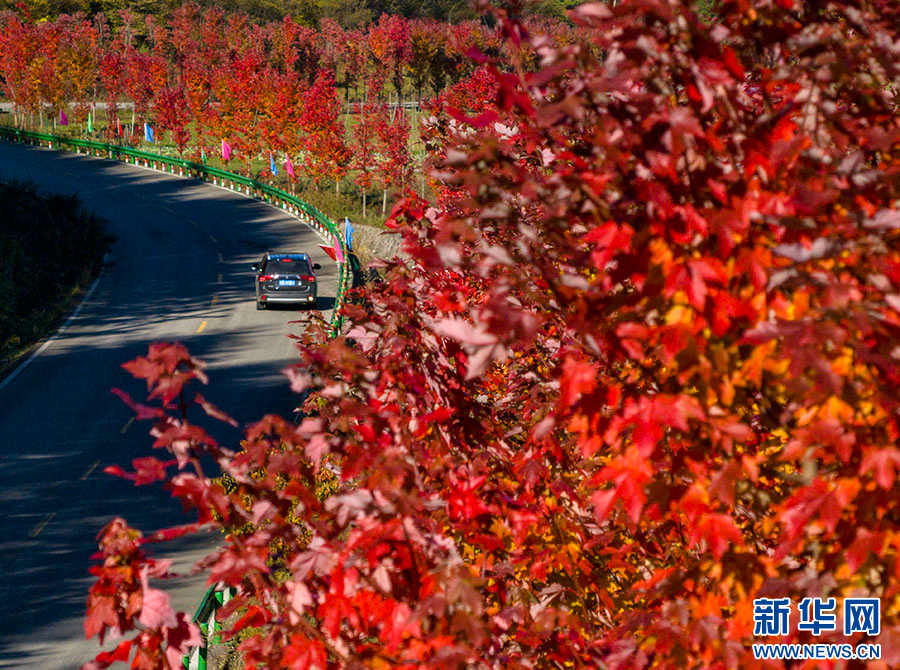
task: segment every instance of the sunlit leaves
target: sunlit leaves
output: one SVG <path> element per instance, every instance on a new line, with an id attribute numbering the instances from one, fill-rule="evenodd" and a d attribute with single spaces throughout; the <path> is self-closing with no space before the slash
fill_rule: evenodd
<path id="1" fill-rule="evenodd" d="M 347 308 L 348 335 L 326 343 L 315 326 L 298 341 L 304 369 L 291 375 L 296 389 L 317 388 L 304 408 L 318 413 L 296 427 L 272 415 L 249 427 L 243 451 L 230 455 L 177 415 L 184 383 L 202 381 L 200 367 L 179 350 L 155 350 L 130 366 L 156 397 L 152 407 L 131 403 L 183 467 L 169 485 L 177 495 L 235 532 L 208 562 L 215 577 L 243 587 L 234 605 L 253 627 L 241 645 L 248 662 L 273 667 L 560 667 L 751 668 L 753 598 L 866 595 L 882 598 L 884 634 L 897 635 L 897 477 L 900 263 L 895 201 L 900 200 L 896 109 L 898 24 L 886 3 L 835 4 L 829 13 L 811 7 L 721 2 L 718 26 L 701 24 L 684 4 L 674 1 L 585 5 L 568 40 L 551 40 L 500 11 L 502 45 L 463 30 L 450 41 L 476 46 L 469 76 L 434 101 L 423 129 L 437 204 L 409 197 L 395 207 L 388 226 L 402 236 L 407 260 L 389 263 L 384 281 L 359 292 L 366 305 Z M 229 475 L 228 491 L 194 471 L 200 454 L 210 454 Z M 317 477 L 326 470 L 335 476 L 329 498 L 317 496 Z M 356 139 L 374 142 L 374 123 L 363 119 Z M 94 627 L 116 614 L 98 601 Z M 884 661 L 900 662 L 892 647 Z"/>

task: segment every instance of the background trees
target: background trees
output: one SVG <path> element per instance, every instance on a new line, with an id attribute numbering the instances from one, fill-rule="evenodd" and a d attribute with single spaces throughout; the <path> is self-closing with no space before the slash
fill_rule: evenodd
<path id="1" fill-rule="evenodd" d="M 426 132 L 441 198 L 437 208 L 412 197 L 397 207 L 388 223 L 402 234 L 409 262 L 391 262 L 385 282 L 363 289 L 368 308 L 348 305 L 349 333 L 330 341 L 314 326 L 300 341 L 301 363 L 290 374 L 294 391 L 316 388 L 306 409 L 317 412 L 296 427 L 272 415 L 249 427 L 243 451 L 231 455 L 199 428 L 166 408 L 201 371 L 183 348 L 159 345 L 127 368 L 150 383 L 152 407 L 137 407 L 182 467 L 135 461 L 141 479 L 168 479 L 171 491 L 197 508 L 199 522 L 254 523 L 253 532 L 233 538 L 209 561 L 212 579 L 242 587 L 222 616 L 241 610 L 246 660 L 250 667 L 512 667 L 704 668 L 763 667 L 751 653 L 755 597 L 880 597 L 882 668 L 900 664 L 898 611 L 900 543 L 897 470 L 900 291 L 900 125 L 898 121 L 900 14 L 892 2 L 772 3 L 721 2 L 720 24 L 709 26 L 678 0 L 581 6 L 572 16 L 585 30 L 562 46 L 500 11 L 504 55 L 541 58 L 537 73 L 493 56 L 435 107 Z M 228 493 L 190 462 L 197 452 L 211 455 L 238 485 Z M 837 630 L 815 638 L 794 626 L 780 641 L 856 643 L 866 637 Z M 314 495 L 315 473 L 324 467 L 339 472 L 340 487 L 324 501 Z M 103 536 L 106 559 L 141 569 L 145 561 Z M 88 613 L 92 626 L 106 626 L 99 605 Z M 160 636 L 175 627 L 161 624 L 143 632 Z"/>
<path id="2" fill-rule="evenodd" d="M 243 12 L 257 22 L 279 21 L 286 15 L 303 25 L 313 27 L 323 18 L 335 19 L 342 27 L 351 29 L 366 25 L 384 14 L 413 18 L 420 17 L 456 22 L 477 17 L 477 12 L 464 0 L 364 0 L 358 3 L 345 0 L 236 0 L 200 0 L 199 4 L 205 9 L 218 8 L 228 13 Z M 81 13 L 91 16 L 101 13 L 114 25 L 120 24 L 120 11 L 128 9 L 139 14 L 151 14 L 162 20 L 168 19 L 182 3 L 178 0 L 27 0 L 6 4 L 11 7 L 20 6 L 34 20 L 54 19 L 59 15 Z M 574 5 L 571 0 L 544 0 L 525 10 L 530 13 L 563 16 L 564 11 Z"/>
<path id="3" fill-rule="evenodd" d="M 386 110 L 383 105 L 372 102 L 354 105 L 355 122 L 353 126 L 350 144 L 352 152 L 352 167 L 355 171 L 354 181 L 360 187 L 361 191 L 363 213 L 365 217 L 368 191 L 375 182 L 376 170 L 376 156 L 379 148 L 376 128 L 379 123 L 379 118 L 386 115 Z"/>
<path id="4" fill-rule="evenodd" d="M 390 114 L 386 110 L 375 119 L 375 132 L 379 147 L 379 155 L 376 160 L 379 176 L 378 180 L 383 188 L 382 217 L 385 213 L 388 189 L 395 189 L 402 192 L 406 188 L 410 186 L 412 178 L 412 165 L 408 142 L 410 127 L 407 117 L 399 109 Z"/>
<path id="5" fill-rule="evenodd" d="M 334 182 L 337 193 L 350 170 L 363 191 L 378 183 L 387 195 L 413 183 L 406 172 L 411 150 L 421 155 L 416 133 L 400 129 L 418 127 L 420 105 L 469 76 L 474 64 L 464 55 L 474 48 L 495 55 L 500 51 L 496 30 L 485 22 L 468 21 L 456 24 L 384 14 L 375 22 L 350 29 L 325 16 L 315 28 L 304 25 L 299 17 L 283 16 L 277 21 L 263 22 L 256 16 L 192 2 L 154 13 L 123 9 L 111 21 L 101 12 L 89 20 L 81 13 L 35 22 L 28 21 L 27 8 L 0 14 L 0 35 L 5 45 L 0 64 L 0 85 L 15 106 L 14 123 L 38 126 L 46 119 L 55 120 L 63 104 L 75 123 L 65 132 L 82 134 L 88 108 L 105 99 L 104 108 L 93 116 L 93 127 L 110 139 L 120 138 L 119 125 L 124 121 L 122 141 L 140 145 L 145 121 L 156 129 L 158 149 L 170 146 L 195 158 L 215 154 L 223 138 L 231 144 L 247 173 L 267 174 L 268 154 L 291 153 L 317 193 L 323 181 Z M 391 112 L 396 123 L 382 125 L 384 152 L 367 142 L 350 142 L 356 121 L 369 116 L 353 114 L 356 102 L 367 109 L 378 109 L 385 99 L 393 106 L 403 105 L 404 119 Z M 572 32 L 566 24 L 550 22 L 546 32 L 561 44 Z M 397 170 L 385 170 L 370 162 L 376 157 Z M 352 144 L 365 153 L 353 158 L 348 149 Z M 385 133 L 391 128 L 397 132 L 389 141 Z M 359 130 L 375 137 L 373 127 Z M 319 103 L 306 105 L 306 94 Z M 417 184 L 424 191 L 421 174 Z M 407 146 L 397 144 L 405 136 Z"/>
<path id="6" fill-rule="evenodd" d="M 23 119 L 20 115 L 24 109 L 30 112 L 36 111 L 37 103 L 33 96 L 29 80 L 29 65 L 35 58 L 39 43 L 34 37 L 34 28 L 29 22 L 23 22 L 17 17 L 8 13 L 3 19 L 3 29 L 0 33 L 0 70 L 6 94 L 17 103 L 17 109 L 12 110 L 14 123 L 22 123 Z"/>
<path id="7" fill-rule="evenodd" d="M 298 126 L 302 136 L 302 145 L 305 157 L 303 165 L 306 172 L 313 180 L 317 188 L 323 178 L 333 179 L 338 188 L 341 178 L 347 173 L 350 153 L 344 139 L 345 129 L 339 114 L 340 106 L 333 75 L 330 71 L 322 69 L 318 74 L 315 81 L 305 94 Z"/>

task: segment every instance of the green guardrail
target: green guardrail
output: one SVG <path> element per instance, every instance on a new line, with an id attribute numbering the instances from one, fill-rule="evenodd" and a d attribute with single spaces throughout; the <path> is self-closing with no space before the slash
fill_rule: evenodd
<path id="1" fill-rule="evenodd" d="M 207 670 L 208 660 L 208 652 L 210 644 L 218 644 L 220 640 L 218 635 L 221 625 L 216 619 L 216 612 L 233 597 L 235 590 L 231 587 L 223 588 L 218 585 L 209 587 L 192 620 L 199 626 L 202 642 L 200 646 L 193 648 L 188 654 L 183 657 L 183 667 L 187 670 Z"/>
<path id="2" fill-rule="evenodd" d="M 266 202 L 294 214 L 305 224 L 339 245 L 344 259 L 339 265 L 339 281 L 330 326 L 330 336 L 335 338 L 341 331 L 343 319 L 340 313 L 344 303 L 347 289 L 352 285 L 352 273 L 345 241 L 336 225 L 317 208 L 273 186 L 233 173 L 182 159 L 163 156 L 133 148 L 0 126 L 0 139 L 61 150 L 68 150 L 125 162 L 204 181 L 239 192 Z M 193 618 L 201 630 L 202 643 L 183 658 L 184 667 L 188 670 L 207 670 L 208 644 L 217 640 L 217 633 L 221 626 L 215 617 L 217 610 L 233 596 L 232 589 L 214 585 L 208 589 Z"/>
<path id="3" fill-rule="evenodd" d="M 315 207 L 276 187 L 247 177 L 187 160 L 159 155 L 137 149 L 76 138 L 72 138 L 0 126 L 0 138 L 16 142 L 103 157 L 150 168 L 187 178 L 197 179 L 253 197 L 294 214 L 305 224 L 340 246 L 344 261 L 339 264 L 339 280 L 330 324 L 332 338 L 340 333 L 343 323 L 341 313 L 347 289 L 352 285 L 352 274 L 349 263 L 349 255 L 343 237 L 335 223 Z"/>

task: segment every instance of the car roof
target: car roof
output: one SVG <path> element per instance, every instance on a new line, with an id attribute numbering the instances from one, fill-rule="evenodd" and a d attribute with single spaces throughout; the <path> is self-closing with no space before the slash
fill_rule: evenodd
<path id="1" fill-rule="evenodd" d="M 266 260 L 287 258 L 293 260 L 309 260 L 308 254 L 304 253 L 278 253 L 266 252 Z"/>

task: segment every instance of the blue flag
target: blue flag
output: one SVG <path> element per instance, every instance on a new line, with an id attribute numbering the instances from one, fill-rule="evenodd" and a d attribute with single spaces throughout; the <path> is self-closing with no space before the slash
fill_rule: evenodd
<path id="1" fill-rule="evenodd" d="M 154 142 L 154 132 L 152 128 L 148 123 L 144 123 L 145 141 L 152 143 Z"/>
<path id="2" fill-rule="evenodd" d="M 348 251 L 352 249 L 352 238 L 354 229 L 348 217 L 345 217 L 345 240 Z"/>
<path id="3" fill-rule="evenodd" d="M 278 170 L 273 157 L 272 153 L 270 151 L 270 170 L 274 176 L 278 174 Z"/>

